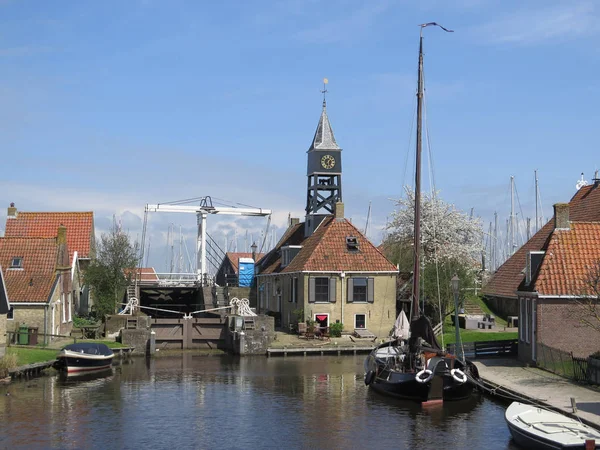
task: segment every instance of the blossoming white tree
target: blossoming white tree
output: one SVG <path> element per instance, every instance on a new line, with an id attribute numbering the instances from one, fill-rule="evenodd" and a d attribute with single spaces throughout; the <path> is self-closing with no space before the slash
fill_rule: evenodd
<path id="1" fill-rule="evenodd" d="M 452 297 L 449 280 L 456 273 L 461 279 L 461 286 L 473 286 L 477 273 L 481 267 L 481 259 L 483 252 L 483 232 L 480 220 L 456 209 L 454 205 L 444 202 L 438 195 L 421 194 L 421 250 L 423 290 L 422 294 L 429 308 L 429 314 L 436 321 L 448 311 Z M 414 191 L 406 187 L 406 196 L 396 201 L 396 209 L 388 226 L 388 235 L 384 242 L 384 248 L 388 257 L 400 266 L 400 271 L 412 272 L 414 246 L 413 242 L 414 230 Z M 441 312 L 438 303 L 438 297 L 441 301 Z"/>

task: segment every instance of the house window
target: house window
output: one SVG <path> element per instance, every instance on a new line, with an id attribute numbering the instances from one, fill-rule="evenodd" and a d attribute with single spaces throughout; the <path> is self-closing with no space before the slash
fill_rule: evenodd
<path id="1" fill-rule="evenodd" d="M 329 314 L 327 313 L 318 313 L 314 315 L 314 319 L 316 323 L 316 325 L 320 328 L 325 328 L 329 326 Z"/>
<path id="2" fill-rule="evenodd" d="M 315 302 L 329 302 L 329 278 L 324 277 L 315 278 Z"/>
<path id="3" fill-rule="evenodd" d="M 348 251 L 352 252 L 356 252 L 360 249 L 359 248 L 358 238 L 354 236 L 347 236 L 346 239 L 346 244 Z"/>
<path id="4" fill-rule="evenodd" d="M 347 297 L 347 303 L 358 302 L 366 303 L 365 302 L 374 303 L 374 278 L 358 277 L 352 277 L 348 278 Z"/>
<path id="5" fill-rule="evenodd" d="M 354 302 L 367 302 L 367 278 L 355 278 L 353 281 L 353 298 Z"/>
<path id="6" fill-rule="evenodd" d="M 23 258 L 21 257 L 14 257 L 11 259 L 11 263 L 9 268 L 14 269 L 22 269 L 23 267 Z"/>
<path id="7" fill-rule="evenodd" d="M 529 319 L 531 315 L 531 301 L 528 300 L 530 299 L 526 299 L 525 302 L 525 333 L 526 343 L 530 344 L 530 326 Z"/>
<path id="8" fill-rule="evenodd" d="M 7 314 L 7 320 L 13 320 L 14 318 L 14 308 L 12 307 L 11 306 Z"/>
<path id="9" fill-rule="evenodd" d="M 298 279 L 299 278 L 295 277 L 290 280 L 290 293 L 289 302 L 292 302 L 297 303 L 298 280 Z"/>
<path id="10" fill-rule="evenodd" d="M 357 329 L 365 329 L 366 327 L 366 315 L 364 314 L 356 314 L 355 317 L 355 323 L 354 328 Z"/>

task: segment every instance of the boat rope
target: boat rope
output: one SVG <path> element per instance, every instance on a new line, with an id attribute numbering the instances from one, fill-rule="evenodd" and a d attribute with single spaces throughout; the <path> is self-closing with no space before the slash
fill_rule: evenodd
<path id="1" fill-rule="evenodd" d="M 186 313 L 178 311 L 169 310 L 144 306 L 139 305 L 135 305 L 136 308 L 152 310 L 158 311 L 171 313 L 175 314 L 179 314 L 184 316 L 187 314 Z M 129 302 L 127 303 L 120 303 L 118 304 L 125 305 L 126 307 L 123 311 L 126 309 L 129 304 Z"/>
<path id="2" fill-rule="evenodd" d="M 235 297 L 230 300 L 230 305 L 233 309 L 233 313 L 238 315 L 245 316 L 257 316 L 257 314 L 252 311 L 249 305 L 249 300 L 246 298 L 237 299 L 239 298 Z"/>

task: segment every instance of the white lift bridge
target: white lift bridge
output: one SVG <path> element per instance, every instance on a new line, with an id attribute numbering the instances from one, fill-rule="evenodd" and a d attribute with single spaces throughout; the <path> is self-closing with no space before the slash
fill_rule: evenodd
<path id="1" fill-rule="evenodd" d="M 163 213 L 182 213 L 195 214 L 197 217 L 197 223 L 198 227 L 196 252 L 197 270 L 195 282 L 204 285 L 208 284 L 207 249 L 207 237 L 206 228 L 208 215 L 256 216 L 260 217 L 271 216 L 272 210 L 250 207 L 214 206 L 210 196 L 196 198 L 166 203 L 154 204 L 147 204 L 145 208 L 145 214 L 142 238 L 142 250 L 143 252 L 146 232 L 148 213 L 160 212 Z M 198 201 L 197 205 L 183 204 Z"/>

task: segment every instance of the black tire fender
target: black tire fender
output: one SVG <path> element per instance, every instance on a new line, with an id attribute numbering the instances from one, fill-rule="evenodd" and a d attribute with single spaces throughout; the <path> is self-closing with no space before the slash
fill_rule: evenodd
<path id="1" fill-rule="evenodd" d="M 370 370 L 365 375 L 365 380 L 364 378 L 365 385 L 369 386 L 374 380 L 376 375 L 374 371 Z"/>

